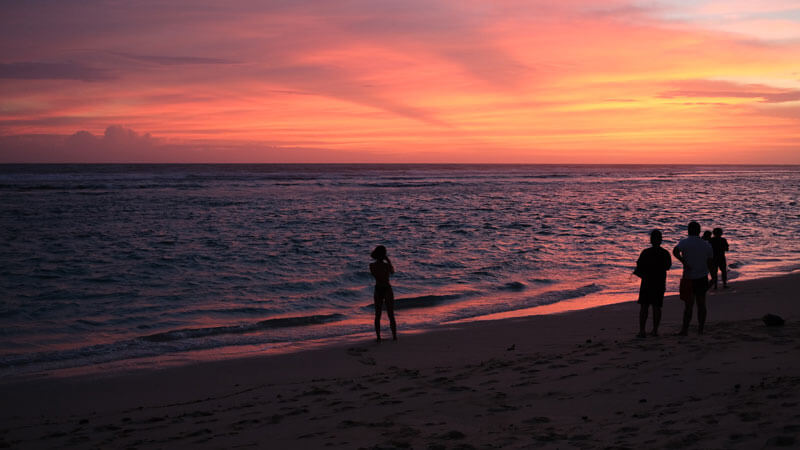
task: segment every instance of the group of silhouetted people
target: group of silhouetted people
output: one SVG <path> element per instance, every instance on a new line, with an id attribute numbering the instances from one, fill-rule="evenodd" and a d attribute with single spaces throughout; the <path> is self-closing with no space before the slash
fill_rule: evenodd
<path id="1" fill-rule="evenodd" d="M 680 241 L 673 249 L 672 255 L 682 263 L 683 269 L 679 292 L 684 304 L 683 321 L 679 335 L 687 335 L 695 304 L 697 304 L 698 332 L 703 334 L 707 314 L 706 299 L 706 292 L 712 285 L 716 290 L 718 283 L 718 272 L 721 273 L 723 288 L 727 288 L 727 271 L 726 252 L 730 249 L 727 240 L 722 237 L 723 232 L 722 228 L 716 228 L 700 237 L 701 227 L 697 222 L 692 221 L 687 226 L 688 236 Z M 643 250 L 638 258 L 634 274 L 641 278 L 641 282 L 638 301 L 640 305 L 639 323 L 640 327 L 638 337 L 646 337 L 645 329 L 650 307 L 653 307 L 653 327 L 651 335 L 657 336 L 664 296 L 666 289 L 666 275 L 672 264 L 670 253 L 661 247 L 663 236 L 660 230 L 655 229 L 650 232 L 651 247 Z M 389 318 L 393 340 L 398 340 L 394 312 L 394 295 L 389 279 L 394 272 L 394 268 L 383 245 L 379 245 L 372 251 L 371 256 L 374 261 L 369 265 L 370 271 L 375 280 L 374 295 L 375 318 L 374 323 L 377 341 L 381 341 L 380 321 L 384 306 Z"/>
<path id="2" fill-rule="evenodd" d="M 675 246 L 672 253 L 683 265 L 683 273 L 680 284 L 679 294 L 684 303 L 683 321 L 679 335 L 687 335 L 695 303 L 698 311 L 698 333 L 703 334 L 707 315 L 706 292 L 712 285 L 716 290 L 718 283 L 718 272 L 721 272 L 723 287 L 727 289 L 727 265 L 725 253 L 729 250 L 728 241 L 722 237 L 723 232 L 722 228 L 717 228 L 700 238 L 701 226 L 692 220 L 687 227 L 688 235 Z M 660 230 L 653 230 L 650 234 L 651 247 L 641 251 L 634 274 L 641 278 L 641 283 L 638 302 L 640 306 L 639 322 L 640 328 L 638 337 L 646 337 L 645 327 L 651 305 L 653 308 L 653 329 L 650 335 L 657 336 L 666 285 L 666 274 L 672 264 L 670 253 L 661 247 L 663 237 Z"/>

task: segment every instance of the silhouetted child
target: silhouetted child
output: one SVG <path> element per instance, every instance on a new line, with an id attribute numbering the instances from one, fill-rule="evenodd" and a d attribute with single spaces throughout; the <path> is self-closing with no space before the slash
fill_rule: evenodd
<path id="1" fill-rule="evenodd" d="M 661 311 L 666 285 L 666 275 L 672 264 L 671 256 L 668 251 L 660 247 L 662 240 L 662 232 L 654 228 L 650 234 L 651 247 L 642 251 L 638 259 L 634 274 L 641 278 L 641 282 L 638 302 L 641 306 L 639 317 L 640 333 L 636 336 L 642 338 L 646 337 L 645 329 L 649 306 L 653 305 L 653 326 L 652 335 L 657 337 L 661 316 Z"/>
<path id="2" fill-rule="evenodd" d="M 394 268 L 387 255 L 387 250 L 383 245 L 379 245 L 372 251 L 371 256 L 375 261 L 369 264 L 370 271 L 375 280 L 374 297 L 375 320 L 374 323 L 378 342 L 381 342 L 380 327 L 380 321 L 383 305 L 385 304 L 390 323 L 390 327 L 393 335 L 393 340 L 397 340 L 396 325 L 394 314 L 394 299 L 392 287 L 389 282 L 389 278 L 394 272 Z"/>
<path id="3" fill-rule="evenodd" d="M 702 239 L 706 241 L 710 241 L 712 237 L 712 232 L 707 230 L 703 232 Z"/>
<path id="4" fill-rule="evenodd" d="M 723 283 L 723 288 L 727 288 L 727 271 L 726 252 L 730 249 L 726 239 L 722 237 L 723 231 L 721 228 L 714 228 L 713 232 L 713 236 L 710 240 L 713 252 L 713 269 L 711 275 L 714 289 L 717 289 L 718 285 L 718 276 L 717 272 L 720 271 Z"/>

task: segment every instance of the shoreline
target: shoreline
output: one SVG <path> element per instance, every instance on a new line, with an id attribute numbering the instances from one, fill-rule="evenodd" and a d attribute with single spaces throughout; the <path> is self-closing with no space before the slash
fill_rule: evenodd
<path id="1" fill-rule="evenodd" d="M 154 371 L 196 364 L 255 357 L 271 356 L 308 351 L 333 346 L 349 345 L 373 336 L 371 318 L 366 316 L 359 319 L 351 318 L 337 324 L 351 323 L 365 331 L 294 341 L 290 340 L 267 343 L 232 345 L 166 353 L 160 355 L 129 357 L 91 364 L 71 365 L 25 370 L 18 373 L 0 375 L 0 385 L 33 378 L 60 378 L 80 376 L 95 376 L 103 373 L 124 374 L 129 372 Z M 554 315 L 597 308 L 622 303 L 635 302 L 636 292 L 611 292 L 601 291 L 541 305 L 450 320 L 433 325 L 405 327 L 402 323 L 403 311 L 399 313 L 401 333 L 408 334 L 428 333 L 442 328 L 460 324 L 518 318 L 540 315 Z M 800 271 L 800 267 L 791 266 L 791 271 L 769 271 L 741 276 L 737 273 L 730 280 L 735 283 L 766 278 L 779 277 Z M 388 323 L 384 314 L 383 323 L 384 333 L 388 333 Z M 677 295 L 677 291 L 673 292 L 668 290 L 666 296 Z M 556 289 L 543 293 L 564 292 Z M 496 299 L 502 302 L 502 296 Z"/>
<path id="2" fill-rule="evenodd" d="M 728 290 L 710 291 L 707 335 L 697 336 L 695 320 L 688 337 L 675 337 L 683 305 L 673 296 L 666 297 L 660 337 L 637 339 L 638 304 L 630 302 L 555 314 L 453 324 L 422 333 L 400 334 L 400 342 L 364 340 L 292 353 L 213 361 L 151 370 L 7 382 L 0 384 L 4 427 L 0 432 L 0 443 L 34 448 L 73 445 L 80 447 L 111 446 L 154 447 L 180 445 L 227 447 L 260 443 L 267 432 L 278 446 L 404 447 L 451 446 L 468 442 L 477 448 L 503 442 L 509 446 L 668 446 L 675 442 L 702 447 L 764 446 L 770 438 L 778 442 L 799 442 L 800 414 L 795 414 L 800 384 L 800 307 L 795 300 L 800 272 L 782 276 L 734 282 Z M 788 321 L 784 327 L 765 327 L 760 318 L 767 313 L 778 314 Z"/>
<path id="3" fill-rule="evenodd" d="M 793 238 L 797 217 L 792 186 L 800 173 L 782 169 L 733 170 L 697 167 L 678 171 L 655 169 L 534 169 L 374 170 L 367 179 L 356 169 L 239 170 L 135 168 L 121 176 L 111 169 L 24 170 L 7 180 L 8 210 L 23 213 L 5 215 L 10 247 L 3 255 L 9 269 L 3 284 L 10 293 L 0 323 L 7 332 L 0 359 L 0 384 L 12 377 L 63 371 L 68 374 L 113 366 L 122 371 L 273 352 L 295 351 L 358 334 L 369 337 L 371 296 L 366 250 L 374 244 L 388 242 L 399 263 L 395 294 L 411 306 L 399 314 L 402 331 L 433 328 L 459 320 L 484 320 L 493 313 L 506 317 L 542 312 L 521 309 L 567 299 L 551 309 L 584 309 L 588 305 L 635 300 L 638 282 L 630 273 L 652 227 L 663 228 L 668 247 L 685 232 L 683 223 L 689 216 L 709 225 L 720 219 L 731 234 L 731 270 L 745 275 L 774 266 L 788 271 L 800 267 L 800 244 Z M 363 213 L 386 207 L 399 213 L 381 217 Z M 113 211 L 97 208 L 97 199 L 104 199 Z M 668 275 L 677 287 L 677 269 Z M 31 227 L 28 219 L 34 216 L 39 226 Z M 262 211 L 274 212 L 267 221 Z M 551 193 L 563 200 L 553 203 Z"/>
<path id="4" fill-rule="evenodd" d="M 349 319 L 345 322 L 364 325 L 362 332 L 296 341 L 283 341 L 272 343 L 225 346 L 205 349 L 166 353 L 161 355 L 126 358 L 87 365 L 82 365 L 33 370 L 19 374 L 0 376 L 0 386 L 31 378 L 41 379 L 104 376 L 104 374 L 123 375 L 127 373 L 156 371 L 194 365 L 251 358 L 272 357 L 286 354 L 299 353 L 334 347 L 348 346 L 363 340 L 370 341 L 374 336 L 370 317 L 366 315 L 361 319 Z M 403 310 L 399 314 L 399 326 L 401 335 L 424 334 L 464 324 L 522 318 L 544 315 L 550 316 L 589 310 L 621 304 L 635 302 L 636 293 L 605 292 L 601 291 L 581 296 L 535 306 L 446 321 L 433 326 L 404 328 L 402 322 Z M 792 272 L 766 272 L 766 277 L 748 276 L 730 278 L 732 283 L 738 283 L 791 275 L 793 273 L 800 273 L 800 268 Z M 382 324 L 384 338 L 388 332 L 388 322 L 384 314 Z M 664 298 L 677 298 L 678 292 L 668 290 Z"/>

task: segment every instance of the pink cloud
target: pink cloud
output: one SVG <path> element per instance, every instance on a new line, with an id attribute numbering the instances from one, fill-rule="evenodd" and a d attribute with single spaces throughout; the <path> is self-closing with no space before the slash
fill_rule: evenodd
<path id="1" fill-rule="evenodd" d="M 662 92 L 659 96 L 663 98 L 695 97 L 708 98 L 747 98 L 760 99 L 765 103 L 778 103 L 800 101 L 800 90 L 781 89 L 761 84 L 741 84 L 724 81 L 706 80 L 687 80 L 683 81 L 670 83 L 675 89 Z"/>
<path id="2" fill-rule="evenodd" d="M 197 65 L 232 64 L 238 64 L 237 62 L 219 58 L 188 56 L 150 55 L 135 54 L 123 52 L 110 52 L 111 54 L 139 62 L 167 66 Z"/>
<path id="3" fill-rule="evenodd" d="M 45 80 L 49 79 L 54 80 L 102 81 L 106 81 L 115 78 L 106 70 L 94 67 L 90 65 L 69 61 L 71 62 L 17 62 L 4 64 L 0 63 L 0 79 Z"/>

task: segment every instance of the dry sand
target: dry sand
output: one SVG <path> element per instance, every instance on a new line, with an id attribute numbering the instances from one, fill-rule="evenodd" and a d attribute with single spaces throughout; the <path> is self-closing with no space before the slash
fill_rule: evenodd
<path id="1" fill-rule="evenodd" d="M 638 306 L 633 302 L 562 314 L 462 324 L 423 334 L 401 335 L 399 342 L 363 342 L 286 355 L 214 362 L 138 373 L 8 382 L 0 384 L 0 446 L 27 448 L 318 448 L 329 447 L 354 448 L 727 448 L 800 447 L 800 273 L 775 278 L 738 282 L 709 296 L 709 320 L 705 335 L 676 336 L 683 304 L 675 298 L 666 298 L 661 337 L 636 339 Z M 767 327 L 760 318 L 769 312 L 786 318 L 785 326 Z"/>

